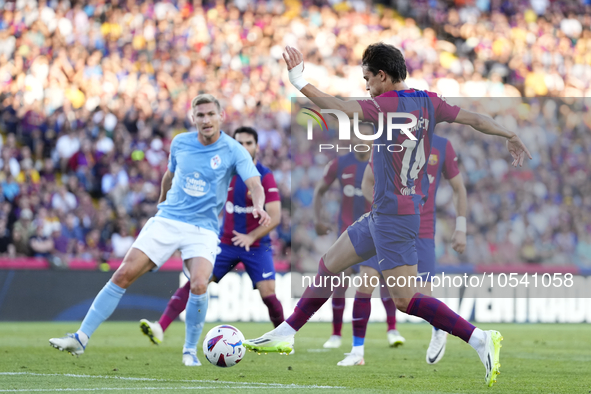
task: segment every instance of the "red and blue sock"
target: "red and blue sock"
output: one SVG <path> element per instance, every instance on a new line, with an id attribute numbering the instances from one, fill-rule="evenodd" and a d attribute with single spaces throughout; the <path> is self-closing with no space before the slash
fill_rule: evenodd
<path id="1" fill-rule="evenodd" d="M 385 286 L 385 281 L 384 283 L 383 278 L 380 282 L 380 295 L 386 312 L 386 316 L 387 328 L 388 331 L 396 329 L 396 312 L 397 308 L 390 294 L 387 286 Z"/>
<path id="2" fill-rule="evenodd" d="M 432 297 L 424 295 L 420 293 L 415 293 L 407 308 L 407 314 L 420 317 L 427 321 L 436 328 L 440 329 L 460 338 L 466 342 L 469 342 L 471 336 L 476 327 L 471 324 L 453 311 L 446 305 L 442 302 Z"/>
<path id="3" fill-rule="evenodd" d="M 369 319 L 371 312 L 371 294 L 367 294 L 357 291 L 355 297 L 353 308 L 352 320 L 353 332 L 353 346 L 363 346 Z"/>
<path id="4" fill-rule="evenodd" d="M 269 316 L 272 323 L 275 327 L 279 326 L 284 320 L 283 308 L 280 302 L 277 298 L 275 294 L 273 294 L 261 299 L 267 307 L 269 312 Z"/>
<path id="5" fill-rule="evenodd" d="M 343 285 L 335 288 L 332 298 L 333 322 L 333 335 L 341 336 L 342 327 L 343 323 L 343 316 L 345 305 L 345 300 L 344 296 L 348 287 Z"/>
<path id="6" fill-rule="evenodd" d="M 162 328 L 163 332 L 167 329 L 172 322 L 185 310 L 189 298 L 190 288 L 190 282 L 187 282 L 184 286 L 176 290 L 175 294 L 171 298 L 168 303 L 166 308 L 159 321 L 159 323 Z"/>

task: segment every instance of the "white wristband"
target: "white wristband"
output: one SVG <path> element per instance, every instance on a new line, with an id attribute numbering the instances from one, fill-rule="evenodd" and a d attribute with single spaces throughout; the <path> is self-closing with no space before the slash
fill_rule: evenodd
<path id="1" fill-rule="evenodd" d="M 288 71 L 289 77 L 289 79 L 293 86 L 300 90 L 308 84 L 308 82 L 304 79 L 303 74 L 304 65 L 303 62 L 301 62 L 290 70 Z"/>
<path id="2" fill-rule="evenodd" d="M 466 218 L 461 216 L 456 218 L 456 231 L 460 231 L 465 233 L 467 230 L 467 225 Z"/>

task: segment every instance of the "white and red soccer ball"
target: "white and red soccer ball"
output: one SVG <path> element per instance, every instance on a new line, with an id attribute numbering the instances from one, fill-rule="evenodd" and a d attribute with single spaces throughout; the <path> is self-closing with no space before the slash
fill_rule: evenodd
<path id="1" fill-rule="evenodd" d="M 245 347 L 243 346 L 244 338 L 243 334 L 236 328 L 230 325 L 221 325 L 213 328 L 208 332 L 203 343 L 203 352 L 206 358 L 210 363 L 219 367 L 232 367 L 241 361 L 245 353 Z"/>

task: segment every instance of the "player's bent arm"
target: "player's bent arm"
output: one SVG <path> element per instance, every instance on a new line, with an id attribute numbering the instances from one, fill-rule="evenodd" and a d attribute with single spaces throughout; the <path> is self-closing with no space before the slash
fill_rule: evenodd
<path id="1" fill-rule="evenodd" d="M 463 178 L 461 174 L 456 175 L 456 176 L 449 180 L 451 186 L 453 190 L 453 200 L 456 211 L 456 215 L 459 217 L 466 217 L 467 213 L 467 193 Z"/>
<path id="2" fill-rule="evenodd" d="M 265 199 L 264 189 L 262 185 L 260 176 L 254 176 L 249 178 L 244 181 L 252 196 L 253 205 L 254 209 L 259 210 L 257 211 L 262 211 L 264 207 Z"/>
<path id="3" fill-rule="evenodd" d="M 459 174 L 449 180 L 453 190 L 453 199 L 456 211 L 456 228 L 452 236 L 452 248 L 459 253 L 464 253 L 466 246 L 466 238 L 467 226 L 466 222 L 467 206 L 467 192 L 463 180 L 462 175 Z"/>
<path id="4" fill-rule="evenodd" d="M 304 65 L 303 55 L 297 49 L 287 46 L 283 55 L 285 61 L 287 66 L 290 80 L 293 86 L 322 109 L 335 109 L 344 112 L 349 118 L 353 118 L 355 111 L 359 114 L 359 120 L 363 120 L 363 112 L 361 107 L 358 102 L 354 100 L 348 101 L 341 100 L 325 93 L 306 81 L 303 77 Z"/>
<path id="5" fill-rule="evenodd" d="M 361 186 L 362 192 L 366 200 L 373 204 L 373 193 L 375 182 L 374 174 L 372 169 L 370 165 L 367 165 L 365 169 L 363 177 Z"/>
<path id="6" fill-rule="evenodd" d="M 330 188 L 330 184 L 328 184 L 322 179 L 318 181 L 318 182 L 314 190 L 313 197 L 313 201 L 314 221 L 319 222 L 321 218 L 323 197 Z"/>
<path id="7" fill-rule="evenodd" d="M 248 235 L 255 241 L 265 236 L 271 232 L 280 223 L 281 217 L 281 201 L 273 201 L 265 204 L 265 210 L 269 215 L 271 219 L 269 226 L 259 226 L 249 233 Z"/>
<path id="8" fill-rule="evenodd" d="M 173 173 L 168 170 L 167 170 L 164 175 L 162 179 L 161 186 L 161 193 L 159 198 L 158 203 L 159 204 L 165 201 L 167 193 L 170 189 L 172 185 L 172 180 L 174 176 L 174 173 Z"/>
<path id="9" fill-rule="evenodd" d="M 255 218 L 261 217 L 259 224 L 264 226 L 268 226 L 270 222 L 270 218 L 268 214 L 264 211 L 265 199 L 265 194 L 264 189 L 262 185 L 260 176 L 254 176 L 245 180 L 244 182 L 251 193 L 253 204 L 253 214 Z"/>

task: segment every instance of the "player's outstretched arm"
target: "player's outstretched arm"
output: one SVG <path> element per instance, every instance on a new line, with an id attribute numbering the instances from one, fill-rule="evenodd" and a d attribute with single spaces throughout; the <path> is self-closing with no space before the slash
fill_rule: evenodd
<path id="1" fill-rule="evenodd" d="M 313 199 L 314 220 L 315 228 L 317 235 L 325 235 L 330 233 L 331 229 L 330 225 L 326 224 L 322 219 L 323 198 L 326 193 L 330 188 L 330 184 L 327 184 L 324 179 L 320 179 L 317 184 L 314 190 Z"/>
<path id="2" fill-rule="evenodd" d="M 453 190 L 453 200 L 456 211 L 456 228 L 452 236 L 452 247 L 456 252 L 461 253 L 465 252 L 466 242 L 466 234 L 467 230 L 466 226 L 467 204 L 467 192 L 463 180 L 462 175 L 459 174 L 449 180 L 451 186 Z"/>
<path id="3" fill-rule="evenodd" d="M 489 116 L 463 109 L 460 110 L 454 122 L 472 126 L 476 130 L 489 135 L 495 135 L 507 138 L 507 147 L 513 158 L 512 165 L 515 167 L 523 165 L 523 162 L 526 156 L 532 159 L 532 157 L 530 153 L 518 136 L 513 132 L 505 128 Z"/>
<path id="4" fill-rule="evenodd" d="M 166 200 L 167 193 L 170 189 L 172 184 L 172 180 L 175 174 L 169 171 L 171 170 L 167 170 L 164 175 L 161 182 L 161 193 L 159 198 L 158 203 L 159 204 Z"/>
<path id="5" fill-rule="evenodd" d="M 363 120 L 363 112 L 361 107 L 358 102 L 354 100 L 348 101 L 341 100 L 323 92 L 308 82 L 303 78 L 304 62 L 303 56 L 300 51 L 290 46 L 286 46 L 283 56 L 286 62 L 289 74 L 290 82 L 308 98 L 322 109 L 334 109 L 342 111 L 353 119 L 354 113 L 358 113 L 359 120 Z"/>
<path id="6" fill-rule="evenodd" d="M 362 192 L 366 200 L 373 204 L 373 194 L 375 182 L 375 179 L 373 171 L 370 165 L 367 165 L 365 169 L 363 177 L 361 186 Z"/>
<path id="7" fill-rule="evenodd" d="M 252 197 L 253 205 L 253 214 L 254 218 L 258 218 L 260 216 L 259 224 L 263 226 L 267 226 L 271 223 L 271 219 L 268 213 L 264 211 L 265 198 L 264 189 L 261 183 L 260 176 L 254 176 L 245 180 L 244 182 L 251 193 Z"/>

